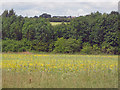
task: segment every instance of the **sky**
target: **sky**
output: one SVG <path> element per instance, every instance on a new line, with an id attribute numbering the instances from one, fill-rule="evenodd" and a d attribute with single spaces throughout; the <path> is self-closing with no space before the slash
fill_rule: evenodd
<path id="1" fill-rule="evenodd" d="M 102 13 L 110 13 L 112 11 L 118 11 L 118 1 L 120 0 L 0 0 L 0 14 L 2 14 L 5 9 L 7 10 L 14 9 L 17 15 L 27 16 L 29 17 L 38 16 L 44 13 L 47 13 L 52 15 L 53 16 L 81 16 L 90 14 L 92 11 L 93 13 L 98 11 Z"/>

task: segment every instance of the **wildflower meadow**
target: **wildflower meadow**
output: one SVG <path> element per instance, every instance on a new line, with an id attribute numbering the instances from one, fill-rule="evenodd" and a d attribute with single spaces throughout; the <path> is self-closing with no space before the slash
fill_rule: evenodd
<path id="1" fill-rule="evenodd" d="M 16 54 L 12 53 L 10 54 L 4 53 L 6 54 L 2 54 L 2 79 L 3 88 L 29 88 L 69 88 L 67 87 L 72 88 L 117 88 L 118 86 L 118 56 L 116 55 L 83 55 L 55 54 Z"/>

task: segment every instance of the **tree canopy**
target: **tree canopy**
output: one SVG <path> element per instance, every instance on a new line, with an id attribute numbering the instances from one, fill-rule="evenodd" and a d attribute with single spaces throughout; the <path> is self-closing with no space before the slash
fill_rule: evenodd
<path id="1" fill-rule="evenodd" d="M 88 15 L 84 16 L 77 17 L 69 21 L 69 17 L 67 20 L 70 22 L 66 24 L 63 21 L 62 24 L 53 26 L 51 25 L 49 19 L 41 17 L 37 17 L 37 19 L 35 16 L 30 18 L 16 15 L 14 10 L 13 9 L 9 10 L 11 11 L 5 10 L 1 16 L 2 16 L 2 35 L 3 45 L 2 43 L 3 48 L 3 52 L 14 51 L 12 52 L 27 51 L 32 50 L 39 51 L 48 52 L 67 53 L 73 53 L 78 52 L 82 53 L 93 54 L 97 52 L 100 53 L 116 54 L 120 54 L 119 50 L 119 46 L 118 48 L 120 42 L 119 37 L 120 32 L 119 31 L 119 25 L 120 21 L 119 16 L 120 16 L 118 12 L 114 11 L 113 11 L 109 14 L 105 13 L 103 14 L 99 12 L 92 13 Z"/>

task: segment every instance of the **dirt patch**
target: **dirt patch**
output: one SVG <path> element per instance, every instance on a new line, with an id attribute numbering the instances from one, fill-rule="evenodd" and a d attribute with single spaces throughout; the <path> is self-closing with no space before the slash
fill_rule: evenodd
<path id="1" fill-rule="evenodd" d="M 33 53 L 26 51 L 28 52 L 20 52 L 23 54 L 31 54 Z"/>
<path id="2" fill-rule="evenodd" d="M 31 54 L 33 53 L 26 51 L 28 52 L 7 52 L 9 55 L 9 53 L 12 54 Z M 4 53 L 5 52 L 1 53 L 4 54 Z"/>

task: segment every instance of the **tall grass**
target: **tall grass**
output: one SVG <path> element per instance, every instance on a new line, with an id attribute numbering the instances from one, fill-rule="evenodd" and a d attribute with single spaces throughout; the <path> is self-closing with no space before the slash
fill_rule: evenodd
<path id="1" fill-rule="evenodd" d="M 3 88 L 117 88 L 118 86 L 118 57 L 115 55 L 75 55 L 55 54 L 9 54 L 3 54 L 2 68 L 3 70 L 2 74 L 3 74 L 2 78 Z"/>
<path id="2" fill-rule="evenodd" d="M 52 24 L 53 26 L 62 24 L 62 22 L 50 22 L 51 26 Z M 67 24 L 67 22 L 63 22 L 66 24 Z"/>

